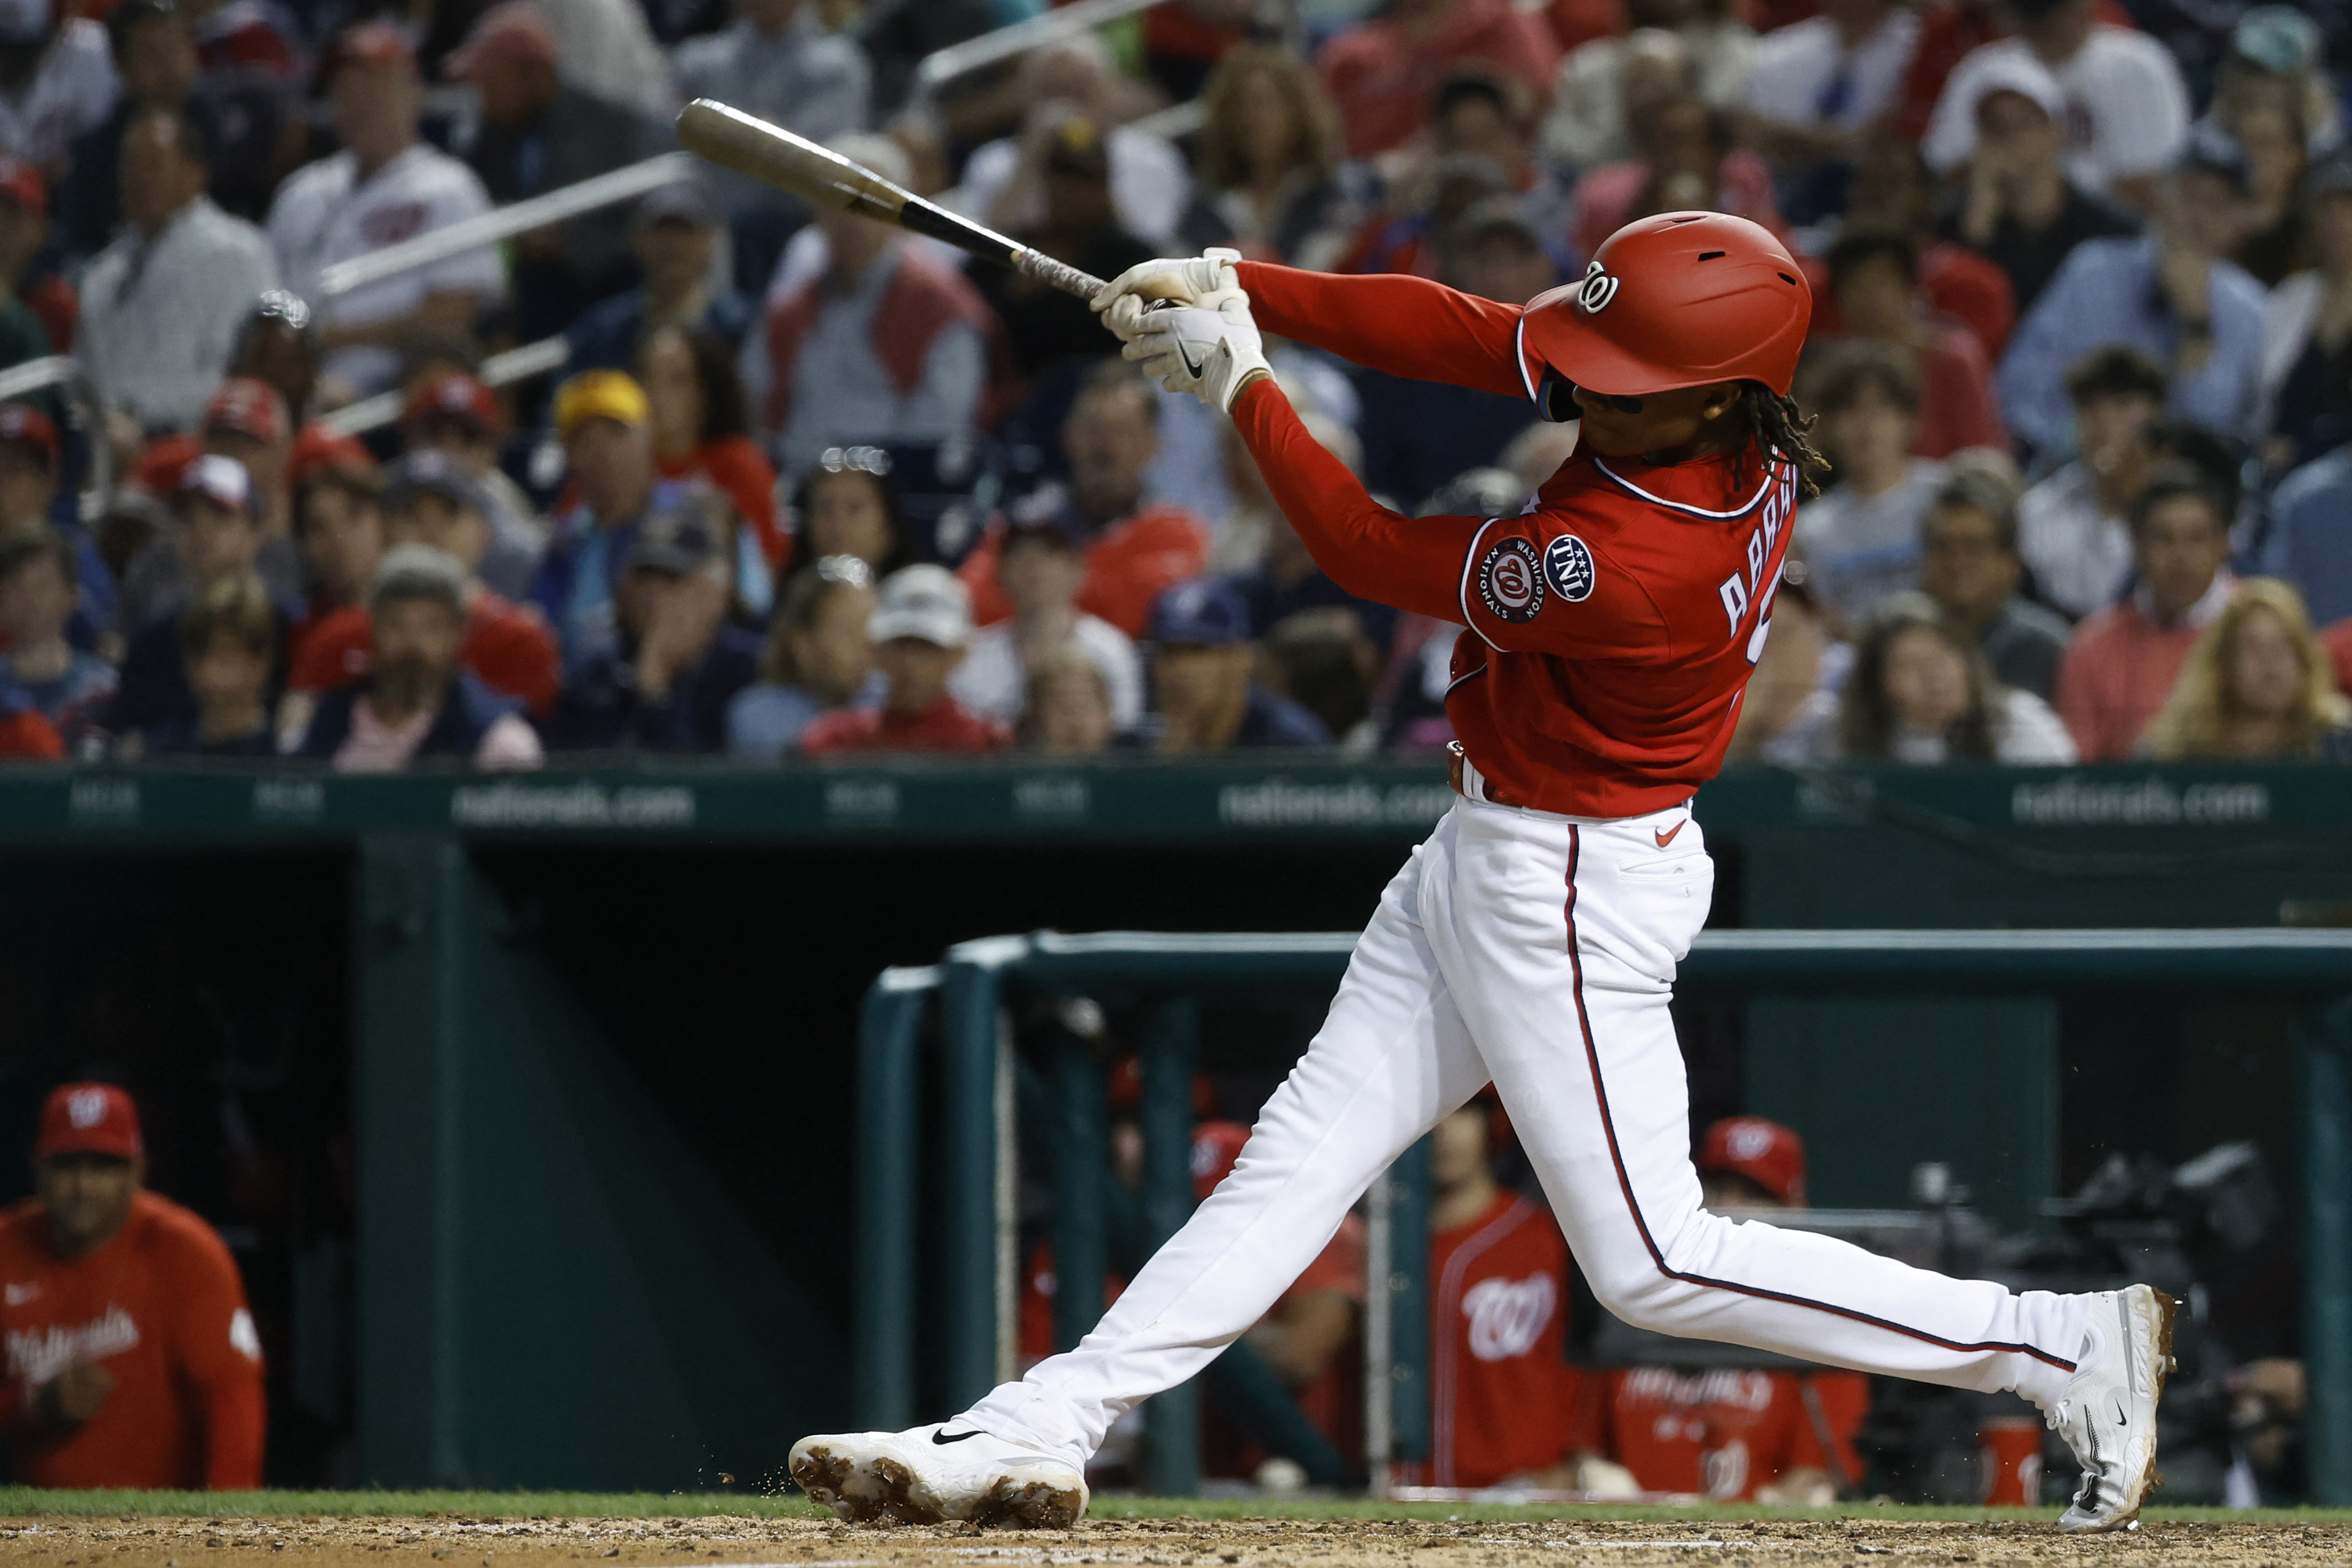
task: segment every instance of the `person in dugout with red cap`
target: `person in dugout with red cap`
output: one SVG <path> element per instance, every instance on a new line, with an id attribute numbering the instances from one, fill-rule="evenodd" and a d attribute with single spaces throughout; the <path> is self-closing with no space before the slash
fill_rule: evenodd
<path id="1" fill-rule="evenodd" d="M 14 1483 L 47 1488 L 251 1490 L 261 1485 L 265 1413 L 263 1352 L 235 1261 L 216 1234 L 198 1215 L 143 1188 L 148 1166 L 137 1109 L 129 1093 L 111 1084 L 77 1082 L 54 1089 L 45 1105 L 32 1159 L 37 1195 L 0 1213 L 0 1338 L 7 1357 L 0 1390 L 0 1435 Z"/>
<path id="2" fill-rule="evenodd" d="M 1852 1442 L 1868 1406 L 1867 1379 L 1858 1373 L 1823 1370 L 1789 1371 L 1728 1367 L 1700 1371 L 1642 1366 L 1611 1371 L 1594 1379 L 1579 1470 L 1580 1490 L 1705 1495 L 1716 1500 L 1825 1505 L 1861 1480 L 1861 1466 Z M 1707 1210 L 1737 1216 L 1805 1208 L 1806 1156 L 1801 1137 L 1791 1129 L 1764 1118 L 1744 1114 L 1718 1120 L 1707 1129 L 1695 1160 Z"/>

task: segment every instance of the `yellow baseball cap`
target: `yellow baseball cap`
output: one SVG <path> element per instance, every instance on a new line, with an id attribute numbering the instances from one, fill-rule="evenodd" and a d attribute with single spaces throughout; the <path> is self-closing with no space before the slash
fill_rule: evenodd
<path id="1" fill-rule="evenodd" d="M 581 423 L 590 418 L 607 418 L 632 428 L 645 423 L 649 416 L 649 403 L 645 391 L 631 376 L 614 370 L 593 370 L 575 376 L 562 383 L 556 397 L 556 424 L 560 437 L 568 440 Z"/>

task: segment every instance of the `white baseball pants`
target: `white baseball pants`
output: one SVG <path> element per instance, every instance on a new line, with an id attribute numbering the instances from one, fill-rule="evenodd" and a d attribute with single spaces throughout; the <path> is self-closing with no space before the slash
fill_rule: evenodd
<path id="1" fill-rule="evenodd" d="M 1264 1111 L 1231 1176 L 1156 1254 L 1085 1341 L 988 1395 L 960 1421 L 1084 1465 L 1116 1418 L 1151 1395 L 1196 1375 L 1260 1317 L 1330 1239 L 1349 1207 L 1395 1156 L 1492 1079 L 1577 1260 L 1601 1303 L 1631 1325 L 1747 1345 L 1853 1369 L 2055 1402 L 2084 1336 L 2087 1299 L 1950 1279 L 1818 1235 L 1707 1214 L 1690 1157 L 1685 1074 L 1669 1011 L 1672 977 L 1710 907 L 1714 870 L 1686 807 L 1623 821 L 1578 819 L 1463 799 L 1391 883 L 1354 954 L 1321 1031 Z"/>

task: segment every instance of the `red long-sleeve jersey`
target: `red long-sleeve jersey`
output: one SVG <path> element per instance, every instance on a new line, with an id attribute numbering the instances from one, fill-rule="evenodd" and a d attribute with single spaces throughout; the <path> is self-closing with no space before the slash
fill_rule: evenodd
<path id="1" fill-rule="evenodd" d="M 1764 645 L 1797 499 L 1797 471 L 1755 448 L 1664 466 L 1578 453 L 1541 486 L 1533 508 L 1517 517 L 1406 517 L 1372 501 L 1354 477 L 1307 434 L 1280 389 L 1268 381 L 1244 390 L 1233 414 L 1276 501 L 1324 571 L 1355 596 L 1467 625 L 1454 650 L 1446 713 L 1494 800 L 1569 815 L 1606 818 L 1643 815 L 1682 803 L 1720 769 L 1746 683 Z M 1407 277 L 1338 277 L 1244 262 L 1239 276 L 1261 328 L 1391 374 L 1534 397 L 1542 371 L 1522 344 L 1519 310 Z"/>

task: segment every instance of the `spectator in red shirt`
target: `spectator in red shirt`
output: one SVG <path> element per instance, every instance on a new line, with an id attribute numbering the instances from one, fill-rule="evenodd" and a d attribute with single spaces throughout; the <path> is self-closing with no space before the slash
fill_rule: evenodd
<path id="1" fill-rule="evenodd" d="M 306 612 L 289 634 L 289 657 L 298 668 L 320 625 L 362 603 L 386 545 L 378 479 L 372 470 L 334 465 L 310 468 L 297 490 L 292 516 L 294 541 L 303 561 L 309 592 Z"/>
<path id="2" fill-rule="evenodd" d="M 1919 386 L 1917 455 L 1937 460 L 1970 446 L 2008 447 L 1990 361 L 1975 335 L 1958 322 L 1923 311 L 1918 299 L 1918 252 L 1912 235 L 1895 231 L 1856 228 L 1843 235 L 1827 254 L 1831 287 L 1845 337 L 1887 344 L 1916 364 Z"/>
<path id="3" fill-rule="evenodd" d="M 999 750 L 1011 743 L 1010 732 L 1001 721 L 971 714 L 949 694 L 949 678 L 962 658 L 972 631 L 969 592 L 961 582 L 940 566 L 920 564 L 902 569 L 885 580 L 868 628 L 876 664 L 885 677 L 885 695 L 878 709 L 837 708 L 814 720 L 801 733 L 800 748 L 810 757 L 849 752 L 901 751 L 973 753 Z"/>
<path id="4" fill-rule="evenodd" d="M 8 1353 L 0 1410 L 13 1481 L 35 1487 L 249 1490 L 260 1487 L 265 1412 L 261 1346 L 233 1259 L 214 1230 L 193 1212 L 143 1189 L 147 1167 L 137 1111 L 129 1094 L 112 1084 L 62 1084 L 47 1096 L 33 1155 L 37 1196 L 0 1213 L 0 1273 L 8 1282 L 0 1315 Z"/>
<path id="5" fill-rule="evenodd" d="M 1035 517 L 1066 509 L 1091 542 L 1086 548 L 1087 574 L 1077 608 L 1108 622 L 1132 639 L 1142 634 L 1157 596 L 1167 588 L 1199 575 L 1208 559 L 1212 541 L 1205 523 L 1182 507 L 1145 503 L 1144 477 L 1159 450 L 1160 395 L 1127 364 L 1110 361 L 1089 371 L 1062 426 L 1062 443 L 1069 471 L 1066 485 L 1043 487 L 1018 505 Z M 1000 518 L 958 571 L 971 591 L 975 623 L 987 625 L 1010 617 L 1013 609 L 996 580 L 1007 525 Z"/>
<path id="6" fill-rule="evenodd" d="M 478 572 L 491 538 L 488 498 L 459 465 L 439 449 L 428 448 L 407 454 L 394 465 L 383 493 L 384 545 L 421 544 L 446 553 L 465 567 L 469 589 L 461 665 L 491 691 L 521 700 L 533 715 L 543 717 L 551 711 L 561 684 L 559 659 L 551 633 L 535 609 L 515 604 L 484 584 Z M 364 605 L 356 602 L 319 622 L 293 658 L 289 689 L 310 693 L 331 690 L 368 674 L 372 626 Z"/>
<path id="7" fill-rule="evenodd" d="M 751 530 L 771 570 L 782 567 L 789 548 L 775 514 L 775 469 L 750 438 L 749 407 L 730 351 L 719 340 L 704 332 L 667 325 L 651 331 L 636 351 L 635 371 L 649 401 L 656 466 L 666 480 L 702 479 L 730 498 L 741 523 Z"/>
<path id="8" fill-rule="evenodd" d="M 1467 60 L 1486 63 L 1525 82 L 1539 97 L 1547 93 L 1559 56 L 1545 23 L 1506 0 L 1392 0 L 1378 15 L 1333 38 L 1320 52 L 1316 64 L 1346 123 L 1349 156 L 1363 159 L 1401 145 L 1421 130 L 1434 85 L 1449 68 Z"/>
<path id="9" fill-rule="evenodd" d="M 2212 482 L 2187 465 L 2166 465 L 2150 475 L 2132 506 L 2129 521 L 2138 584 L 2124 601 L 2080 623 L 2059 671 L 2057 706 L 2085 763 L 2130 757 L 2171 690 L 2200 632 L 2221 615 L 2237 585 L 2229 570 L 2229 509 Z"/>

